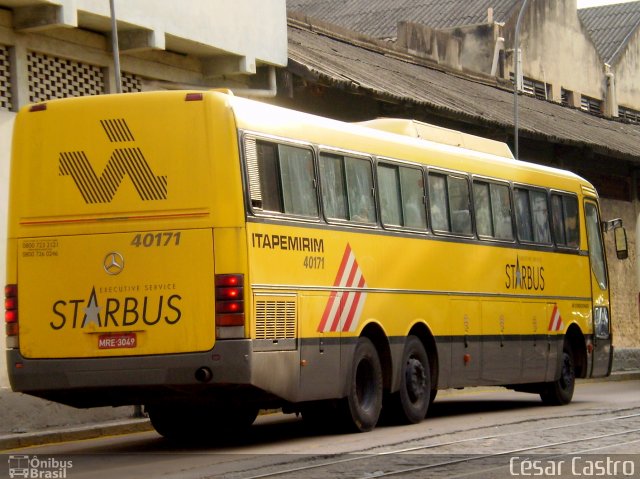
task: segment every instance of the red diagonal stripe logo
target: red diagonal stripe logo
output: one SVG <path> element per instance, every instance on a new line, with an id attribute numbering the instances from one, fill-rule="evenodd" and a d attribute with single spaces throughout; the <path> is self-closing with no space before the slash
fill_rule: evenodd
<path id="1" fill-rule="evenodd" d="M 330 295 L 318 328 L 319 332 L 353 331 L 357 326 L 367 294 L 360 291 L 333 291 Z M 366 282 L 349 244 L 347 244 L 333 286 L 341 288 L 356 288 L 361 289 L 366 287 Z"/>
<path id="2" fill-rule="evenodd" d="M 548 328 L 548 331 L 559 331 L 563 329 L 564 325 L 557 305 L 554 305 Z"/>

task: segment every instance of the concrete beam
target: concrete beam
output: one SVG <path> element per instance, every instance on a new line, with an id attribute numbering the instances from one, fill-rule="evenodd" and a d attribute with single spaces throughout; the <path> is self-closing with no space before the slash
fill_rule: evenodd
<path id="1" fill-rule="evenodd" d="M 14 27 L 17 31 L 26 32 L 33 32 L 62 27 L 78 27 L 76 7 L 70 8 L 63 5 L 41 4 L 43 5 L 33 5 L 15 8 L 13 11 L 13 19 Z"/>
<path id="2" fill-rule="evenodd" d="M 216 56 L 207 58 L 201 60 L 203 76 L 208 79 L 217 78 L 229 75 L 244 75 L 256 73 L 256 62 L 254 57 L 242 56 Z"/>
<path id="3" fill-rule="evenodd" d="M 123 53 L 127 53 L 150 50 L 164 50 L 165 48 L 164 33 L 155 30 L 137 29 L 130 30 L 126 30 L 118 31 L 119 50 Z"/>

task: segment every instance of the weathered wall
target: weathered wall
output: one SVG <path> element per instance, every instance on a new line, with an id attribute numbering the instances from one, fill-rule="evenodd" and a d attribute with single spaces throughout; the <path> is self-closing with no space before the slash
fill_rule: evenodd
<path id="1" fill-rule="evenodd" d="M 479 72 L 489 75 L 491 72 L 494 53 L 494 47 L 499 34 L 499 27 L 494 24 L 474 25 L 448 29 L 434 29 L 424 25 L 404 21 L 398 23 L 397 48 L 407 49 L 410 54 L 429 59 L 455 69 L 462 69 L 474 72 Z"/>
<path id="2" fill-rule="evenodd" d="M 637 219 L 637 207 L 631 202 L 603 199 L 601 203 L 601 213 L 603 221 L 621 217 L 626 230 L 629 248 L 629 258 L 625 260 L 617 260 L 616 255 L 613 232 L 605 234 L 605 241 L 611 290 L 613 341 L 615 348 L 640 348 L 640 323 L 638 299 L 638 294 L 640 283 L 636 270 L 637 257 L 635 248 L 636 240 L 635 226 Z"/>
<path id="3" fill-rule="evenodd" d="M 628 44 L 626 49 L 616 63 L 612 68 L 615 75 L 616 89 L 616 93 L 618 105 L 640 111 L 640 28 L 633 35 Z"/>
<path id="4" fill-rule="evenodd" d="M 602 62 L 586 30 L 577 16 L 576 0 L 536 0 L 530 2 L 522 22 L 519 44 L 522 54 L 522 69 L 524 76 L 552 84 L 554 100 L 559 101 L 561 88 L 599 99 L 603 98 L 604 79 Z M 513 49 L 517 14 L 506 23 L 504 30 L 506 49 Z M 506 76 L 512 69 L 512 55 L 508 56 Z"/>

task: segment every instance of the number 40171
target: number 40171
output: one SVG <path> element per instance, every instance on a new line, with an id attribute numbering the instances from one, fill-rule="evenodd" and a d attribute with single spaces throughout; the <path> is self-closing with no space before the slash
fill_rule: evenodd
<path id="1" fill-rule="evenodd" d="M 149 247 L 172 246 L 178 246 L 180 243 L 180 232 L 161 232 L 159 233 L 148 233 L 144 234 L 140 233 L 136 234 L 131 243 L 132 246 L 139 247 Z"/>

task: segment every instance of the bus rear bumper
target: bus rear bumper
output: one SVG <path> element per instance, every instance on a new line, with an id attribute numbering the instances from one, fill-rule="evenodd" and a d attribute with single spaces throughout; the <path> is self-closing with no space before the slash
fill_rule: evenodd
<path id="1" fill-rule="evenodd" d="M 78 407 L 88 407 L 109 405 L 138 404 L 146 401 L 149 396 L 164 395 L 168 392 L 191 393 L 224 385 L 251 386 L 251 356 L 252 344 L 250 340 L 227 340 L 217 342 L 212 350 L 204 352 L 128 357 L 92 358 L 32 359 L 23 357 L 18 349 L 7 349 L 7 361 L 10 384 L 13 390 Z"/>

